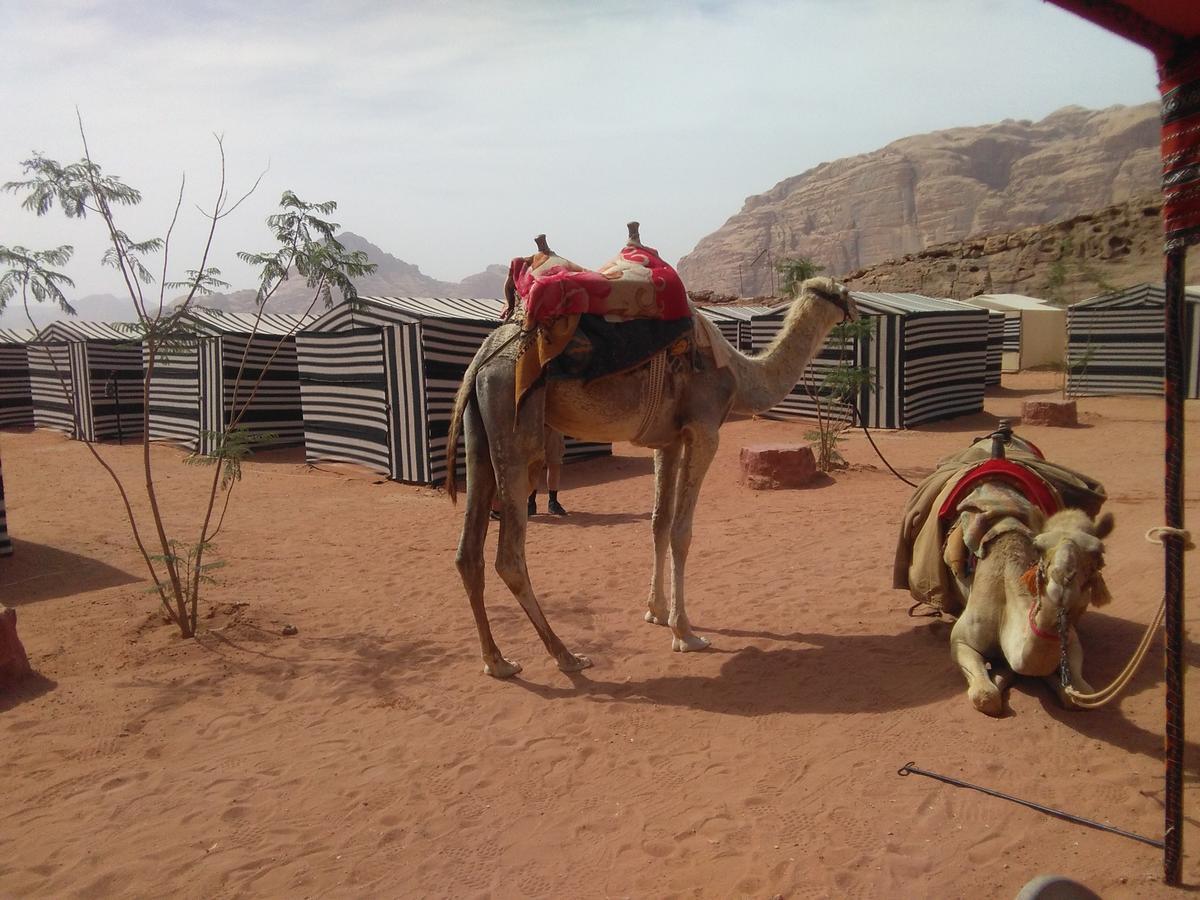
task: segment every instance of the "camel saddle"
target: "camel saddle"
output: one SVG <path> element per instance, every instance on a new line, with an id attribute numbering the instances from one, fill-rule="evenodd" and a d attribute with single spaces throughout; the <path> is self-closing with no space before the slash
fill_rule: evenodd
<path id="1" fill-rule="evenodd" d="M 1046 460 L 1035 445 L 1014 435 L 1005 448 L 1004 458 L 992 458 L 991 444 L 982 438 L 967 448 L 940 460 L 934 472 L 920 483 L 904 508 L 894 561 L 893 588 L 907 589 L 915 600 L 952 615 L 960 614 L 966 603 L 960 584 L 973 568 L 974 560 L 985 555 L 988 541 L 1008 530 L 1023 530 L 1035 534 L 1045 519 L 1062 508 L 1080 508 L 1094 518 L 1107 498 L 1103 485 L 1087 475 Z"/>
<path id="2" fill-rule="evenodd" d="M 616 256 L 596 270 L 588 270 L 552 252 L 514 258 L 510 264 L 505 295 L 521 301 L 523 344 L 517 363 L 516 402 L 547 377 L 594 379 L 627 371 L 647 363 L 655 354 L 665 350 L 674 358 L 683 358 L 691 351 L 692 313 L 682 281 L 673 267 L 664 262 L 656 250 L 631 240 Z"/>

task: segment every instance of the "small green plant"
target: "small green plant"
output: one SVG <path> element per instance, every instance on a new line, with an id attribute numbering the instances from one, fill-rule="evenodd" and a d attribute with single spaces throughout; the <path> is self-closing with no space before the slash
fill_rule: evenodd
<path id="1" fill-rule="evenodd" d="M 250 342 L 246 343 L 236 372 L 227 422 L 204 436 L 212 450 L 207 456 L 193 455 L 186 462 L 213 467 L 213 477 L 197 500 L 201 513 L 193 541 L 180 541 L 171 536 L 159 502 L 154 463 L 150 450 L 150 389 L 159 362 L 193 347 L 199 336 L 188 317 L 196 298 L 226 285 L 208 261 L 218 223 L 233 212 L 257 187 L 257 182 L 239 199 L 231 200 L 225 185 L 225 158 L 221 138 L 217 138 L 221 177 L 216 195 L 206 212 L 207 236 L 199 252 L 199 266 L 186 271 L 185 281 L 167 279 L 171 235 L 183 201 L 182 185 L 166 236 L 136 242 L 118 227 L 116 209 L 140 204 L 141 192 L 104 173 L 90 155 L 81 120 L 80 131 L 85 158 L 66 165 L 38 154 L 20 163 L 27 180 L 4 183 L 1 190 L 22 196 L 22 207 L 40 217 L 57 207 L 70 219 L 99 219 L 109 244 L 100 262 L 118 271 L 129 296 L 133 321 L 124 329 L 143 350 L 142 419 L 142 462 L 147 515 L 136 512 L 127 486 L 92 441 L 82 443 L 112 480 L 120 497 L 134 539 L 166 616 L 189 638 L 196 634 L 201 586 L 212 582 L 209 573 L 222 564 L 204 559 L 224 521 L 233 489 L 241 477 L 241 462 L 256 444 L 269 440 L 271 435 L 251 433 L 242 423 L 272 362 L 294 330 L 278 339 L 256 377 L 246 377 Z M 332 306 L 334 289 L 351 303 L 358 296 L 352 280 L 376 269 L 360 251 L 348 251 L 334 236 L 340 226 L 324 218 L 336 210 L 335 202 L 308 203 L 286 190 L 281 197 L 279 212 L 266 220 L 275 244 L 269 251 L 237 254 L 260 271 L 252 338 L 272 297 L 291 276 L 303 278 L 311 293 L 305 316 L 320 303 Z M 65 246 L 38 252 L 18 246 L 0 247 L 0 310 L 18 295 L 29 316 L 29 300 L 55 302 L 65 313 L 74 313 L 61 288 L 73 286 L 68 277 L 52 269 L 69 263 L 73 248 Z M 167 290 L 184 290 L 184 297 L 172 305 L 167 303 Z M 66 396 L 68 377 L 50 357 Z M 144 261 L 160 254 L 157 276 Z"/>
<path id="2" fill-rule="evenodd" d="M 805 437 L 816 445 L 817 468 L 823 472 L 846 467 L 847 463 L 838 449 L 846 431 L 853 427 L 857 399 L 864 388 L 874 388 L 874 372 L 868 367 L 853 365 L 853 351 L 859 340 L 870 338 L 875 327 L 871 318 L 864 317 L 854 322 L 844 322 L 832 328 L 828 341 L 838 350 L 838 358 L 834 366 L 817 381 L 811 371 L 804 384 L 817 409 L 817 428 L 806 433 Z"/>
<path id="3" fill-rule="evenodd" d="M 779 286 L 779 293 L 783 296 L 793 296 L 799 284 L 823 271 L 824 267 L 818 265 L 806 257 L 786 257 L 776 263 L 775 267 L 780 279 Z"/>

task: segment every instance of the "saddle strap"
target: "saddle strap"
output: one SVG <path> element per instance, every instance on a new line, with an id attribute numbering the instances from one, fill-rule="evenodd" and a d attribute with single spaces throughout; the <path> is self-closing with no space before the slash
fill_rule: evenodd
<path id="1" fill-rule="evenodd" d="M 633 439 L 633 443 L 639 443 L 654 422 L 662 402 L 665 389 L 665 377 L 667 365 L 667 350 L 663 349 L 653 355 L 650 360 L 648 367 L 649 376 L 644 385 L 642 399 L 643 415 L 637 431 Z"/>

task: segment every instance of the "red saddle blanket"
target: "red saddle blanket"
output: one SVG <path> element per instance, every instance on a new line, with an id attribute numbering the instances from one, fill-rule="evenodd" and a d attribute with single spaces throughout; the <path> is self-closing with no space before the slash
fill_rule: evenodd
<path id="1" fill-rule="evenodd" d="M 628 322 L 654 320 L 664 323 L 692 319 L 686 291 L 677 272 L 653 249 L 632 242 L 597 270 L 587 270 L 560 256 L 542 253 L 511 260 L 506 296 L 518 295 L 523 307 L 524 346 L 516 365 L 516 399 L 518 406 L 528 391 L 542 380 L 547 366 L 565 350 L 575 335 L 582 315 L 592 315 L 616 324 L 618 330 Z M 629 365 L 639 365 L 643 360 L 628 360 Z"/>
<path id="2" fill-rule="evenodd" d="M 530 330 L 566 316 L 589 314 L 621 319 L 655 319 L 672 320 L 690 316 L 686 291 L 678 273 L 652 248 L 628 244 L 612 259 L 596 270 L 587 270 L 562 257 L 541 254 L 511 260 L 509 275 L 523 303 L 525 329 Z"/>

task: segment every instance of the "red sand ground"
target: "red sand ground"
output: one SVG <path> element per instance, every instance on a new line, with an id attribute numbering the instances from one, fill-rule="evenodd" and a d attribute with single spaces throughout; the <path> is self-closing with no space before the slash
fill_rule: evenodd
<path id="1" fill-rule="evenodd" d="M 482 676 L 472 619 L 452 561 L 461 517 L 439 492 L 303 465 L 299 453 L 273 454 L 248 464 L 217 547 L 228 564 L 208 593 L 203 635 L 185 642 L 158 620 L 111 486 L 81 446 L 48 431 L 3 434 L 4 470 L 17 556 L 0 564 L 0 599 L 19 609 L 20 630 L 40 679 L 0 697 L 3 748 L 0 893 L 7 896 L 898 897 L 1010 897 L 1036 872 L 1065 872 L 1108 897 L 1167 896 L 1156 849 L 896 770 L 907 761 L 1154 837 L 1162 833 L 1162 642 L 1119 705 L 1092 712 L 1063 712 L 1038 682 L 1018 685 L 1007 718 L 992 720 L 973 710 L 947 651 L 947 623 L 907 617 L 908 595 L 889 588 L 896 521 L 910 489 L 884 470 L 860 434 L 846 443 L 852 469 L 814 489 L 756 494 L 736 484 L 740 446 L 801 439 L 805 425 L 744 419 L 730 424 L 700 502 L 688 579 L 693 623 L 714 642 L 706 654 L 671 654 L 668 631 L 641 622 L 650 568 L 651 455 L 622 445 L 615 457 L 567 468 L 567 521 L 540 517 L 530 526 L 531 573 L 553 625 L 596 666 L 572 678 L 559 673 L 494 573 L 487 589 L 497 640 L 526 670 L 508 683 Z M 1082 623 L 1089 677 L 1099 687 L 1119 670 L 1160 598 L 1161 552 L 1142 538 L 1161 518 L 1161 401 L 1150 399 L 1084 399 L 1080 429 L 1023 428 L 1051 457 L 1103 479 L 1119 526 L 1109 543 L 1107 578 L 1116 602 Z M 1028 376 L 989 398 L 985 415 L 877 438 L 884 452 L 913 481 L 1046 385 Z M 181 464 L 179 450 L 153 448 L 171 526 L 195 522 L 203 470 Z M 1200 884 L 1196 737 L 1188 745 L 1185 881 Z M 103 453 L 136 486 L 139 450 L 105 446 Z M 1200 563 L 1190 556 L 1191 663 L 1200 608 Z M 1200 677 L 1187 676 L 1191 734 L 1200 733 Z M 1196 406 L 1189 404 L 1189 460 L 1200 445 Z M 1200 522 L 1194 466 L 1187 514 Z"/>

